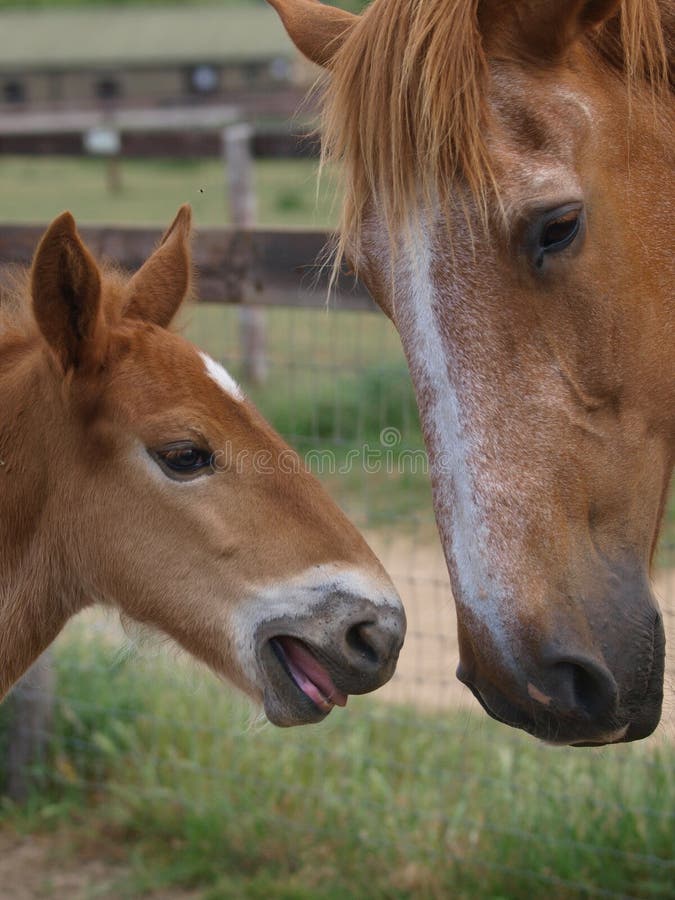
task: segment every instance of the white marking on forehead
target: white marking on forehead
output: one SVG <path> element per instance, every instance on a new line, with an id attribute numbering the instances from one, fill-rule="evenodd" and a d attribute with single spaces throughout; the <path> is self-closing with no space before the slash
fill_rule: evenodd
<path id="1" fill-rule="evenodd" d="M 504 626 L 506 610 L 505 591 L 494 574 L 500 567 L 495 560 L 488 560 L 489 527 L 485 510 L 481 509 L 471 458 L 481 436 L 468 434 L 466 423 L 471 421 L 469 401 L 465 401 L 464 409 L 449 375 L 447 353 L 439 329 L 434 308 L 434 288 L 431 269 L 432 253 L 428 228 L 412 227 L 413 246 L 404 249 L 396 278 L 408 293 L 406 302 L 400 304 L 397 326 L 401 334 L 418 390 L 430 394 L 429 408 L 425 412 L 430 457 L 435 486 L 434 501 L 446 556 L 453 556 L 461 590 L 461 600 L 488 628 L 494 640 L 500 643 L 505 656 L 511 658 Z M 459 302 L 460 288 L 455 285 L 443 298 L 444 307 Z M 463 368 L 462 377 L 470 397 L 471 372 Z"/>
<path id="2" fill-rule="evenodd" d="M 231 612 L 231 632 L 235 637 L 235 650 L 240 665 L 246 677 L 254 684 L 259 684 L 256 641 L 258 629 L 267 622 L 281 618 L 291 621 L 296 618 L 311 619 L 313 612 L 321 609 L 332 596 L 347 595 L 356 600 L 365 600 L 385 612 L 388 608 L 400 615 L 402 605 L 396 590 L 386 577 L 373 576 L 365 569 L 361 570 L 336 563 L 316 565 L 289 579 L 252 590 L 253 596 L 234 607 Z"/>
<path id="3" fill-rule="evenodd" d="M 243 401 L 244 397 L 239 385 L 225 369 L 208 355 L 200 352 L 200 356 L 205 366 L 208 375 L 223 391 L 237 401 Z"/>

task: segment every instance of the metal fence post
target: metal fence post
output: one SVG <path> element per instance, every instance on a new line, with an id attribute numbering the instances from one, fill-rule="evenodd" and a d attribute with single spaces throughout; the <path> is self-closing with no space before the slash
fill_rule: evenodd
<path id="1" fill-rule="evenodd" d="M 249 124 L 238 123 L 226 127 L 223 131 L 223 151 L 228 189 L 228 195 L 232 225 L 236 229 L 251 229 L 255 223 L 256 202 L 254 185 L 251 146 L 253 130 Z M 268 372 L 268 365 L 266 351 L 266 326 L 264 310 L 259 307 L 243 305 L 239 309 L 240 338 L 243 356 L 243 374 L 245 379 L 254 384 L 261 384 L 265 382 Z"/>
<path id="2" fill-rule="evenodd" d="M 55 697 L 55 674 L 51 651 L 47 650 L 16 685 L 6 701 L 9 705 L 9 721 L 8 725 L 5 792 L 9 798 L 17 802 L 25 801 L 31 786 L 31 767 L 43 760 L 51 732 Z"/>

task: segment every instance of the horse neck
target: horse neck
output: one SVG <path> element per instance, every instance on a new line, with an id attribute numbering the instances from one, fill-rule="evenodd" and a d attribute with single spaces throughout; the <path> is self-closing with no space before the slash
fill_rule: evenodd
<path id="1" fill-rule="evenodd" d="M 23 348 L 0 338 L 0 517 L 0 699 L 56 636 L 69 616 L 66 581 L 59 563 L 59 528 L 50 520 L 49 497 L 49 436 L 58 425 L 55 421 L 55 406 L 44 378 L 46 367 L 40 354 L 27 343 Z"/>

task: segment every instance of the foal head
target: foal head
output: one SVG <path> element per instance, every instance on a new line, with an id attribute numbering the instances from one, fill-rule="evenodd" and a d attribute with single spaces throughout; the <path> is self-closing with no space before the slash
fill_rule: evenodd
<path id="1" fill-rule="evenodd" d="M 666 44 L 675 35 L 673 9 L 664 2 L 628 0 L 540 0 L 376 0 L 359 18 L 307 0 L 272 0 L 299 49 L 327 69 L 323 138 L 327 156 L 341 162 L 346 193 L 340 246 L 400 333 L 413 379 L 431 463 L 435 510 L 456 598 L 460 646 L 459 675 L 493 717 L 549 740 L 567 743 L 604 743 L 645 737 L 659 723 L 664 668 L 664 630 L 648 577 L 673 463 L 675 432 L 672 255 L 669 238 L 672 215 L 672 95 L 668 90 Z"/>
<path id="2" fill-rule="evenodd" d="M 155 253 L 132 278 L 101 270 L 80 239 L 71 214 L 65 213 L 50 226 L 35 255 L 31 276 L 33 315 L 38 328 L 0 371 L 3 391 L 15 394 L 12 442 L 5 442 L 2 477 L 16 506 L 11 534 L 33 532 L 32 541 L 40 544 L 48 606 L 37 611 L 57 632 L 66 617 L 93 600 L 117 607 L 134 620 L 160 629 L 209 666 L 263 703 L 269 719 L 280 726 L 320 721 L 335 704 L 344 705 L 348 694 L 371 691 L 392 677 L 406 622 L 396 591 L 366 543 L 292 451 L 258 414 L 226 371 L 168 327 L 190 287 L 190 210 L 183 206 Z"/>

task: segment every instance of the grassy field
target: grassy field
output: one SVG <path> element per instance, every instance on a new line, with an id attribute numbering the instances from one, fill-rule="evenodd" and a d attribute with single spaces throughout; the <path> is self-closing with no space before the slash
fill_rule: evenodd
<path id="1" fill-rule="evenodd" d="M 1 217 L 3 221 L 30 222 L 48 221 L 65 209 L 70 209 L 79 223 L 148 224 L 163 226 L 169 224 L 181 203 L 190 202 L 193 207 L 196 228 L 223 225 L 228 221 L 224 168 L 219 162 L 208 160 L 124 161 L 121 166 L 123 190 L 111 195 L 106 186 L 105 162 L 97 159 L 79 158 L 10 157 L 0 156 Z M 331 214 L 330 185 L 316 198 L 316 163 L 304 160 L 258 161 L 255 166 L 255 184 L 258 201 L 257 221 L 261 225 L 328 227 L 335 223 Z"/>
<path id="2" fill-rule="evenodd" d="M 106 643 L 73 630 L 58 654 L 60 687 L 54 744 L 42 770 L 35 771 L 40 791 L 24 810 L 0 806 L 0 828 L 47 833 L 68 853 L 124 860 L 129 868 L 110 896 L 124 898 L 178 886 L 197 889 L 203 900 L 246 898 L 301 900 L 349 898 L 577 898 L 597 896 L 673 897 L 675 864 L 672 859 L 675 747 L 663 743 L 594 751 L 546 748 L 486 720 L 457 712 L 431 716 L 358 698 L 318 727 L 286 731 L 250 725 L 250 712 L 211 678 L 199 676 L 189 665 L 149 654 L 139 660 L 115 654 Z"/>

